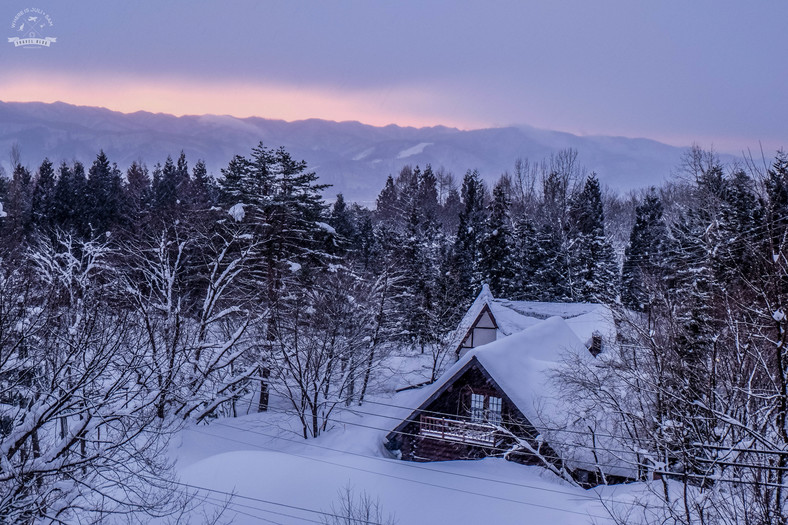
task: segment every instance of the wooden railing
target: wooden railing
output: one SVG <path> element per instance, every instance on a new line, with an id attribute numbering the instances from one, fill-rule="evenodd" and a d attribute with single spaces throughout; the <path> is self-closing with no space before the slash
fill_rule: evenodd
<path id="1" fill-rule="evenodd" d="M 496 427 L 492 425 L 421 415 L 420 420 L 420 433 L 425 436 L 439 438 L 444 440 L 479 445 L 494 446 L 496 442 Z"/>

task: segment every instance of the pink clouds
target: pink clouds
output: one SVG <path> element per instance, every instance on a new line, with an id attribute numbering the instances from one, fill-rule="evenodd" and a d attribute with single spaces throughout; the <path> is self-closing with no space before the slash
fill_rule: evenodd
<path id="1" fill-rule="evenodd" d="M 355 120 L 374 125 L 392 124 L 418 126 L 446 125 L 461 128 L 485 127 L 491 124 L 460 115 L 450 115 L 445 106 L 446 99 L 426 88 L 393 87 L 385 90 L 361 89 L 335 90 L 282 85 L 205 81 L 194 79 L 157 79 L 126 76 L 100 77 L 61 73 L 57 74 L 26 74 L 0 80 L 0 92 L 4 101 L 27 102 L 31 101 L 50 102 L 60 101 L 78 105 L 99 106 L 126 113 L 138 111 L 160 112 L 177 115 L 194 114 L 227 114 L 239 117 L 257 116 L 291 121 L 312 118 L 332 120 Z"/>

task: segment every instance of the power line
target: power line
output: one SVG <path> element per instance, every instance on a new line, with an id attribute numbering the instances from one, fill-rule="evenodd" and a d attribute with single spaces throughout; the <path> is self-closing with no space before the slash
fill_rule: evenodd
<path id="1" fill-rule="evenodd" d="M 407 432 L 394 430 L 357 423 L 327 417 L 326 420 L 345 425 L 356 426 L 409 437 L 420 437 L 420 435 Z M 623 454 L 638 454 L 634 451 L 610 448 L 598 448 L 591 445 L 553 440 L 548 445 L 551 443 L 565 446 L 571 448 L 585 448 L 590 450 L 610 452 L 615 452 Z M 579 464 L 588 465 L 592 467 L 601 467 L 622 468 L 621 465 L 614 465 L 597 462 L 591 462 L 573 458 L 571 461 Z M 493 445 L 479 445 L 486 449 L 502 453 L 517 451 L 510 448 L 504 448 Z M 286 409 L 269 408 L 270 411 L 293 415 L 297 414 Z M 543 458 L 559 461 L 565 460 L 561 457 L 540 453 Z M 242 431 L 256 433 L 271 438 L 277 437 L 246 429 L 235 427 L 230 427 Z M 302 441 L 296 441 L 285 438 L 280 438 L 290 441 L 307 444 L 309 446 L 325 448 L 318 445 L 306 443 Z M 222 423 L 217 423 L 226 426 L 230 426 Z M 335 451 L 342 452 L 340 449 Z M 644 467 L 647 465 L 638 465 Z"/>
<path id="2" fill-rule="evenodd" d="M 560 490 L 541 487 L 521 483 L 511 482 L 481 476 L 445 471 L 423 466 L 417 463 L 402 461 L 400 465 L 407 468 L 414 468 L 442 474 L 491 482 L 507 485 L 573 496 L 577 496 L 577 494 Z M 377 461 L 381 461 L 391 464 L 391 460 L 384 458 L 366 455 L 354 452 L 337 449 L 303 441 L 298 441 L 291 439 L 271 435 L 249 429 L 245 429 L 221 423 L 214 423 L 216 424 L 244 432 L 247 432 L 275 439 L 280 439 L 312 447 L 369 459 Z M 594 500 L 594 498 L 583 496 L 589 499 Z M 259 447 L 266 448 L 259 445 L 254 445 Z"/>
<path id="3" fill-rule="evenodd" d="M 363 403 L 367 403 L 407 410 L 411 413 L 404 418 L 398 418 L 395 416 L 388 416 L 381 414 L 372 413 L 367 415 L 373 415 L 403 421 L 413 413 L 424 413 L 437 415 L 465 421 L 472 421 L 470 416 L 454 414 L 426 409 L 422 409 L 367 400 Z M 586 436 L 589 432 L 576 430 L 557 428 L 553 427 L 541 426 L 541 429 L 548 432 L 563 432 L 573 434 L 577 434 Z M 594 432 L 596 436 L 609 437 L 615 439 L 627 439 L 627 436 L 618 436 L 610 434 Z M 353 412 L 355 409 L 339 407 L 340 409 Z M 278 397 L 286 398 L 283 395 Z M 533 426 L 537 431 L 540 430 Z M 358 413 L 365 413 L 360 411 Z"/>
<path id="4" fill-rule="evenodd" d="M 247 508 L 257 510 L 264 512 L 273 512 L 253 506 L 237 503 L 227 502 L 211 496 L 206 495 L 201 497 L 205 500 L 209 500 L 218 506 L 223 504 L 228 509 L 235 513 L 250 517 L 269 523 L 276 525 L 285 525 L 280 522 L 275 521 L 264 517 L 239 510 L 237 507 Z M 299 518 L 295 516 L 287 515 L 290 517 Z M 314 523 L 320 523 L 319 521 Z"/>
<path id="5" fill-rule="evenodd" d="M 251 505 L 231 501 L 227 502 L 218 498 L 207 495 L 203 498 L 213 500 L 216 505 L 226 505 L 233 512 L 237 512 L 244 515 L 255 518 L 278 525 L 285 525 L 283 524 L 261 516 L 251 514 L 237 510 L 236 506 L 244 508 L 272 514 L 279 516 L 287 517 L 297 519 L 303 521 L 324 525 L 323 522 L 314 520 L 313 519 L 262 508 Z"/>
<path id="6" fill-rule="evenodd" d="M 181 486 L 195 490 L 200 490 L 224 495 L 233 498 L 239 498 L 265 504 L 273 505 L 294 510 L 298 510 L 315 514 L 339 518 L 344 518 L 341 515 L 331 512 L 317 510 L 299 506 L 264 499 L 255 497 L 238 494 L 217 489 L 213 489 L 192 484 L 173 480 L 168 482 Z M 253 444 L 213 435 L 213 437 L 218 437 L 247 444 L 247 445 L 258 446 Z M 149 480 L 160 481 L 150 476 L 140 476 Z M 385 525 L 381 523 L 369 521 L 368 525 Z M 212 435 L 203 432 L 199 432 L 208 435 Z"/>
<path id="7" fill-rule="evenodd" d="M 607 519 L 606 517 L 593 515 L 589 513 L 585 513 L 539 504 L 492 495 L 480 493 L 458 488 L 441 485 L 405 477 L 397 476 L 376 471 L 333 462 L 326 460 L 309 456 L 302 455 L 291 452 L 275 450 L 261 445 L 231 438 L 224 436 L 219 436 L 193 429 L 196 432 L 214 437 L 248 445 L 267 450 L 322 463 L 380 476 L 433 487 L 476 496 L 529 506 L 584 516 L 602 519 Z M 336 450 L 335 451 L 342 453 L 346 451 Z M 569 494 L 567 495 L 578 496 L 577 494 Z M 269 437 L 276 438 L 276 436 L 267 436 Z M 381 525 L 379 524 L 369 524 L 372 525 Z"/>
<path id="8" fill-rule="evenodd" d="M 531 485 L 466 474 L 444 471 L 427 467 L 413 462 L 402 462 L 402 466 L 456 476 L 493 482 L 512 486 L 553 492 L 565 495 L 575 496 L 575 494 L 554 489 L 549 489 Z M 302 440 L 297 440 L 280 436 L 275 436 L 250 429 L 242 428 L 216 421 L 216 424 L 244 432 L 255 434 L 274 439 L 279 439 L 303 445 L 379 461 L 390 462 L 387 459 L 324 446 Z M 769 470 L 780 470 L 780 468 L 767 466 L 725 462 L 704 458 L 694 458 L 705 462 L 728 466 Z M 654 472 L 670 476 L 679 477 L 685 476 L 686 473 L 661 470 Z M 576 461 L 578 463 L 583 463 L 596 466 L 621 467 L 617 465 Z M 721 479 L 715 479 L 722 482 L 745 483 L 744 480 Z M 419 437 L 418 434 L 399 432 L 400 434 L 412 437 Z M 503 451 L 510 451 L 510 449 L 504 449 L 496 447 L 483 447 L 485 448 Z M 269 450 L 275 450 L 256 444 L 241 442 Z M 553 456 L 543 456 L 547 459 L 561 460 L 561 458 Z M 233 439 L 212 434 L 204 433 L 222 439 Z M 312 460 L 309 456 L 297 456 Z M 370 428 L 384 430 L 376 427 L 363 426 Z M 632 451 L 619 451 L 629 453 L 635 453 Z M 709 477 L 701 475 L 693 475 L 699 477 Z M 575 444 L 562 443 L 571 446 Z M 756 453 L 759 451 L 745 451 Z M 788 470 L 787 466 L 781 470 Z M 643 467 L 648 465 L 637 465 Z"/>

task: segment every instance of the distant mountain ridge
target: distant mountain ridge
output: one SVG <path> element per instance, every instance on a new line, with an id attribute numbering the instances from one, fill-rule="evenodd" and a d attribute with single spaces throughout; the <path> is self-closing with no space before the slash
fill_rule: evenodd
<path id="1" fill-rule="evenodd" d="M 326 191 L 328 197 L 342 192 L 348 200 L 372 203 L 389 174 L 397 174 L 404 164 L 441 167 L 455 174 L 458 182 L 467 169 L 478 169 L 485 179 L 492 181 L 505 171 L 511 171 L 517 158 L 538 162 L 562 149 L 573 148 L 579 151 L 579 162 L 589 170 L 596 172 L 603 183 L 622 191 L 661 183 L 679 163 L 683 149 L 646 139 L 600 136 L 581 136 L 527 127 L 514 127 L 462 130 L 440 126 L 420 128 L 395 126 L 378 127 L 355 122 L 338 122 L 313 119 L 292 122 L 254 117 L 242 118 L 216 115 L 182 116 L 144 112 L 126 114 L 102 108 L 56 103 L 24 103 L 0 102 L 0 164 L 8 173 L 10 149 L 15 142 L 20 145 L 23 163 L 34 169 L 46 156 L 55 162 L 74 159 L 90 163 L 101 148 L 124 170 L 133 160 L 142 160 L 150 167 L 184 151 L 191 165 L 202 158 L 216 176 L 235 154 L 247 155 L 260 140 L 267 146 L 283 146 L 297 159 L 303 159 L 320 177 L 320 182 L 334 185 Z"/>

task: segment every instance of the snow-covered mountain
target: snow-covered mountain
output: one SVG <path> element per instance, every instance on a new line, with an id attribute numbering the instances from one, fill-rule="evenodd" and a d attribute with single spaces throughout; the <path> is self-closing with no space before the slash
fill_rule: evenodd
<path id="1" fill-rule="evenodd" d="M 248 155 L 252 147 L 262 140 L 267 146 L 284 146 L 296 159 L 303 159 L 319 174 L 321 182 L 334 184 L 326 193 L 329 197 L 341 192 L 350 200 L 371 203 L 382 187 L 387 175 L 398 173 L 404 164 L 442 166 L 460 179 L 467 169 L 478 169 L 486 179 L 493 180 L 506 170 L 511 171 L 517 158 L 539 161 L 562 149 L 571 148 L 578 150 L 580 163 L 597 174 L 603 183 L 623 191 L 660 183 L 679 163 L 682 149 L 651 140 L 601 136 L 581 136 L 526 127 L 491 128 L 465 131 L 441 126 L 420 128 L 394 126 L 377 127 L 354 122 L 338 122 L 313 119 L 293 122 L 278 120 L 210 115 L 176 117 L 171 115 L 142 112 L 126 114 L 102 108 L 78 106 L 61 103 L 0 103 L 0 164 L 8 171 L 8 153 L 14 143 L 20 144 L 23 163 L 35 168 L 45 156 L 56 162 L 75 159 L 90 163 L 101 148 L 123 169 L 134 160 L 142 160 L 150 166 L 184 150 L 191 164 L 201 157 L 215 175 L 236 154 Z"/>

